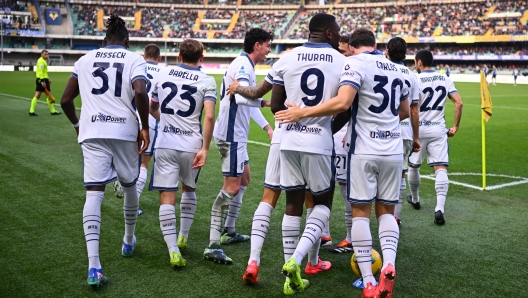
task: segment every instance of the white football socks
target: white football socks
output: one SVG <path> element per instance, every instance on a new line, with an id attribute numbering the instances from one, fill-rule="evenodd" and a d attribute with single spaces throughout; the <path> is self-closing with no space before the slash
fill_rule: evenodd
<path id="1" fill-rule="evenodd" d="M 271 215 L 274 209 L 269 203 L 261 202 L 256 210 L 254 214 L 252 225 L 251 240 L 250 238 L 251 244 L 250 256 L 248 262 L 248 266 L 254 259 L 260 266 L 260 255 L 263 245 L 266 236 L 269 228 L 270 223 Z"/>
<path id="2" fill-rule="evenodd" d="M 347 185 L 339 185 L 339 189 L 343 199 L 345 208 L 345 212 L 344 214 L 345 218 L 345 222 L 347 234 L 346 239 L 349 243 L 350 242 L 352 241 L 351 237 L 352 219 L 352 208 L 350 203 L 348 200 L 347 189 Z"/>
<path id="3" fill-rule="evenodd" d="M 330 209 L 323 205 L 316 205 L 310 215 L 306 221 L 306 226 L 295 251 L 292 256 L 296 259 L 297 264 L 301 264 L 304 257 L 320 239 L 323 230 L 328 221 L 330 214 Z M 316 250 L 315 256 L 311 256 L 311 260 L 309 260 L 312 265 L 316 265 L 318 263 L 317 258 L 317 253 L 319 249 L 318 247 Z"/>
<path id="4" fill-rule="evenodd" d="M 383 265 L 382 270 L 389 264 L 395 266 L 395 262 L 399 237 L 399 228 L 392 214 L 384 214 L 378 218 L 380 246 L 381 246 L 383 259 Z"/>
<path id="5" fill-rule="evenodd" d="M 191 226 L 193 222 L 196 209 L 197 202 L 196 197 L 196 192 L 183 192 L 182 195 L 180 205 L 180 226 L 179 235 L 182 235 L 188 238 L 189 231 Z"/>
<path id="6" fill-rule="evenodd" d="M 100 236 L 101 214 L 101 207 L 104 195 L 104 191 L 86 191 L 86 201 L 83 210 L 83 225 L 86 243 L 89 262 L 89 268 L 102 269 L 99 257 L 99 240 Z"/>
<path id="7" fill-rule="evenodd" d="M 408 181 L 410 190 L 412 197 L 413 202 L 416 203 L 420 201 L 419 196 L 419 187 L 421 182 L 419 168 L 417 168 L 409 167 L 408 177 Z"/>
<path id="8" fill-rule="evenodd" d="M 213 204 L 211 214 L 210 237 L 210 246 L 214 244 L 220 245 L 220 239 L 223 232 L 223 228 L 222 224 L 224 219 L 223 218 L 223 211 L 226 210 L 230 202 L 233 198 L 233 196 L 227 192 L 222 189 L 217 196 Z"/>
<path id="9" fill-rule="evenodd" d="M 282 226 L 282 231 L 283 249 L 285 262 L 287 262 L 292 256 L 296 248 L 299 241 L 301 218 L 300 216 L 290 216 L 285 214 L 283 217 Z"/>
<path id="10" fill-rule="evenodd" d="M 140 168 L 139 175 L 136 184 L 137 194 L 138 198 L 140 198 L 143 190 L 146 183 L 147 177 L 147 168 L 141 167 Z"/>
<path id="11" fill-rule="evenodd" d="M 371 260 L 372 240 L 372 236 L 370 230 L 370 221 L 368 218 L 360 217 L 353 218 L 352 233 L 352 237 L 353 247 L 361 274 L 362 274 L 364 286 L 368 283 L 376 284 L 376 281 L 373 275 L 372 270 Z M 393 219 L 393 220 L 395 224 L 395 220 Z"/>
<path id="12" fill-rule="evenodd" d="M 244 194 L 247 187 L 248 186 L 240 186 L 240 188 L 238 194 L 230 201 L 227 216 L 225 222 L 225 226 L 227 229 L 227 234 L 231 234 L 235 232 L 235 225 L 242 203 L 242 199 Z"/>
<path id="13" fill-rule="evenodd" d="M 175 206 L 168 204 L 162 204 L 159 209 L 159 214 L 160 228 L 169 251 L 169 254 L 173 252 L 179 252 L 179 248 L 177 246 L 176 218 L 175 213 Z"/>
<path id="14" fill-rule="evenodd" d="M 399 218 L 400 216 L 404 201 L 405 200 L 406 184 L 405 178 L 401 178 L 400 185 L 400 191 L 398 204 L 395 206 L 395 210 L 394 215 Z"/>
<path id="15" fill-rule="evenodd" d="M 139 198 L 137 195 L 137 190 L 136 185 L 131 185 L 133 186 L 127 187 L 122 186 L 122 188 L 124 193 L 123 210 L 125 222 L 125 232 L 124 243 L 131 245 L 133 244 L 133 240 L 135 229 L 138 212 L 139 202 Z"/>
<path id="16" fill-rule="evenodd" d="M 435 187 L 437 195 L 437 204 L 435 208 L 435 212 L 440 210 L 443 214 L 444 212 L 444 207 L 448 190 L 449 182 L 447 174 L 447 169 L 439 169 L 434 173 L 436 174 L 436 178 Z"/>

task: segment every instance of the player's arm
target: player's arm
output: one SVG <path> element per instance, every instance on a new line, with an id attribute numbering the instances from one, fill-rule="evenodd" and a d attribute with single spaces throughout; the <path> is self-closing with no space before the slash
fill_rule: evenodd
<path id="1" fill-rule="evenodd" d="M 408 98 L 403 99 L 405 100 L 400 101 L 399 110 L 398 108 L 400 122 L 401 121 L 410 117 L 410 106 L 408 103 Z"/>
<path id="2" fill-rule="evenodd" d="M 76 113 L 75 105 L 74 100 L 79 94 L 79 88 L 77 76 L 72 74 L 68 81 L 62 96 L 61 99 L 61 107 L 68 118 L 76 130 L 77 134 L 79 130 L 79 119 Z"/>
<path id="3" fill-rule="evenodd" d="M 140 133 L 138 137 L 138 144 L 140 147 L 139 154 L 143 154 L 148 147 L 150 141 L 149 136 L 148 116 L 149 114 L 149 103 L 148 94 L 146 90 L 146 80 L 143 78 L 139 78 L 134 80 L 132 84 L 135 92 L 135 101 L 138 113 L 141 121 L 142 127 Z"/>
<path id="4" fill-rule="evenodd" d="M 410 109 L 410 121 L 413 133 L 413 149 L 414 153 L 419 151 L 421 147 L 419 143 L 419 115 L 418 104 L 419 103 L 415 102 L 411 104 Z"/>
<path id="5" fill-rule="evenodd" d="M 158 121 L 160 121 L 159 100 L 158 95 L 158 83 L 156 82 L 152 93 L 152 97 L 149 108 L 149 113 Z"/>
<path id="6" fill-rule="evenodd" d="M 250 114 L 250 116 L 261 128 L 267 132 L 270 139 L 271 141 L 273 134 L 273 129 L 265 118 L 262 113 L 259 109 L 251 109 Z"/>
<path id="7" fill-rule="evenodd" d="M 289 107 L 287 110 L 279 111 L 275 114 L 275 119 L 281 121 L 281 123 L 297 122 L 304 118 L 313 117 L 320 117 L 329 116 L 343 112 L 350 108 L 353 102 L 358 90 L 354 87 L 350 85 L 342 85 L 339 89 L 337 95 L 326 102 L 315 106 L 302 109 L 295 105 L 290 103 L 285 103 Z M 275 84 L 274 89 L 275 91 Z"/>
<path id="8" fill-rule="evenodd" d="M 335 118 L 333 119 L 332 124 L 332 134 L 334 134 L 338 132 L 344 125 L 350 121 L 351 117 L 351 107 L 344 112 L 337 114 Z"/>
<path id="9" fill-rule="evenodd" d="M 202 167 L 205 164 L 208 152 L 209 152 L 214 127 L 215 117 L 214 119 L 215 107 L 215 100 L 205 100 L 204 103 L 205 117 L 204 115 L 202 131 L 203 143 L 201 150 L 197 153 L 193 161 L 192 166 L 193 169 L 197 169 Z"/>
<path id="10" fill-rule="evenodd" d="M 449 138 L 455 135 L 458 130 L 461 119 L 463 106 L 463 103 L 460 96 L 458 92 L 457 93 L 453 93 L 449 95 L 450 100 L 454 103 L 455 107 L 454 108 L 455 114 L 453 127 L 449 129 L 448 134 Z"/>
<path id="11" fill-rule="evenodd" d="M 254 99 L 250 98 L 246 98 L 246 97 L 239 94 L 234 94 L 235 100 L 238 105 L 243 105 L 251 107 L 255 107 L 259 108 L 266 107 L 270 106 L 270 102 L 261 98 Z M 243 87 L 245 87 L 250 88 L 249 83 L 249 81 L 243 80 L 242 80 L 238 83 Z"/>
<path id="12" fill-rule="evenodd" d="M 250 99 L 256 99 L 260 98 L 270 91 L 272 90 L 273 85 L 264 79 L 256 86 L 241 86 L 239 82 L 234 77 L 232 84 L 228 86 L 227 93 L 230 94 L 238 94 Z"/>
<path id="13" fill-rule="evenodd" d="M 275 114 L 279 112 L 279 111 L 286 110 L 285 102 L 287 98 L 286 93 L 284 86 L 284 85 L 273 84 L 272 90 L 271 103 L 270 107 L 273 114 L 274 113 Z"/>

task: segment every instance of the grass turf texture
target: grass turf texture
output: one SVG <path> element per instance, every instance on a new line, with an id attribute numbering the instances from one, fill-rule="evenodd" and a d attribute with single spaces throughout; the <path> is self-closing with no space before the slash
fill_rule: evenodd
<path id="1" fill-rule="evenodd" d="M 281 297 L 284 278 L 280 272 L 283 261 L 281 238 L 281 222 L 284 209 L 284 194 L 272 216 L 272 222 L 262 253 L 259 284 L 253 287 L 245 286 L 241 280 L 249 254 L 250 242 L 224 246 L 226 253 L 235 260 L 232 266 L 217 265 L 202 259 L 203 250 L 208 243 L 211 204 L 222 185 L 219 156 L 213 145 L 197 186 L 198 205 L 189 240 L 189 247 L 184 253 L 188 266 L 176 271 L 170 269 L 168 253 L 159 228 L 158 213 L 158 193 L 144 190 L 140 207 L 145 213 L 139 217 L 137 228 L 138 244 L 133 258 L 123 258 L 120 252 L 123 230 L 122 200 L 115 198 L 109 186 L 103 203 L 100 253 L 102 264 L 110 283 L 95 292 L 86 285 L 87 260 L 82 225 L 82 213 L 85 193 L 82 183 L 82 155 L 70 122 L 63 116 L 51 117 L 45 104 L 36 105 L 39 117 L 28 117 L 29 101 L 0 94 L 1 124 L 0 175 L 0 257 L 0 297 L 168 296 L 197 297 Z M 450 184 L 446 209 L 446 226 L 438 227 L 433 224 L 435 200 L 434 181 L 422 179 L 421 193 L 422 210 L 416 211 L 405 202 L 403 213 L 397 262 L 395 297 L 520 297 L 525 295 L 524 282 L 528 276 L 528 234 L 527 201 L 528 183 L 484 192 Z M 490 87 L 495 107 L 493 116 L 487 126 L 488 173 L 527 177 L 528 119 L 528 86 L 499 85 Z M 461 127 L 456 137 L 450 139 L 450 172 L 480 172 L 480 104 L 478 84 L 456 83 L 465 104 Z M 351 254 L 331 254 L 322 249 L 321 259 L 333 261 L 333 268 L 328 272 L 308 277 L 312 285 L 301 296 L 361 296 L 361 291 L 350 286 L 355 279 L 349 264 Z M 250 234 L 252 217 L 262 195 L 262 183 L 268 149 L 260 145 L 248 144 L 253 179 L 245 195 L 237 226 L 238 232 Z M 0 92 L 30 99 L 34 93 L 34 73 L 0 72 Z M 331 219 L 331 231 L 335 244 L 344 238 L 343 203 L 337 191 Z M 53 95 L 59 100 L 69 75 L 65 73 L 51 73 Z M 253 122 L 250 137 L 252 141 L 267 142 L 267 136 Z M 451 176 L 450 179 L 479 186 L 480 180 L 470 176 Z M 372 231 L 375 248 L 379 251 L 376 220 L 372 217 Z M 452 125 L 453 105 L 449 101 L 446 116 L 448 125 Z M 490 185 L 514 181 L 501 178 L 490 178 Z M 269 110 L 262 110 L 271 123 L 272 116 Z M 431 168 L 423 167 L 422 174 L 432 174 Z M 216 76 L 219 88 L 222 77 Z"/>

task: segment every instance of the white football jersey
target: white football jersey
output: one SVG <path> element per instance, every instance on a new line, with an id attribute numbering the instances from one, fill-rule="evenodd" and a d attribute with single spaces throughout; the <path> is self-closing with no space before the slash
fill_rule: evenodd
<path id="1" fill-rule="evenodd" d="M 160 121 L 158 127 L 158 137 L 156 141 L 155 148 L 159 148 L 172 149 L 185 152 L 197 153 L 202 147 L 202 139 L 201 116 L 205 100 L 209 100 L 216 101 L 216 83 L 213 77 L 208 76 L 197 68 L 181 64 L 179 66 L 167 67 L 161 69 L 156 85 L 153 88 L 153 94 L 152 101 L 160 104 Z"/>
<path id="2" fill-rule="evenodd" d="M 275 73 L 273 84 L 284 85 L 287 97 L 286 102 L 295 104 L 301 108 L 313 106 L 326 102 L 337 94 L 339 83 L 340 70 L 346 58 L 327 43 L 316 43 L 308 42 L 301 46 L 287 52 L 273 65 Z M 333 139 L 331 129 L 332 116 L 307 118 L 295 123 L 289 123 L 282 126 L 281 150 L 299 151 L 327 155 L 333 155 Z"/>
<path id="3" fill-rule="evenodd" d="M 423 70 L 418 76 L 421 86 L 421 90 L 419 106 L 419 115 L 420 123 L 419 134 L 420 138 L 431 137 L 437 137 L 446 134 L 449 129 L 446 126 L 444 116 L 445 105 L 447 97 L 458 92 L 452 80 L 448 77 L 433 70 Z"/>
<path id="4" fill-rule="evenodd" d="M 147 90 L 150 100 L 152 97 L 152 93 L 155 85 L 158 79 L 159 73 L 162 68 L 155 63 L 153 62 L 148 61 L 147 64 L 147 79 L 148 77 L 147 86 Z M 149 114 L 149 126 L 152 130 L 156 128 L 157 121 L 153 116 Z"/>
<path id="5" fill-rule="evenodd" d="M 82 102 L 78 141 L 80 143 L 87 139 L 100 138 L 115 139 L 131 141 L 137 141 L 139 126 L 138 119 L 135 111 L 134 94 L 132 84 L 135 80 L 140 79 L 147 81 L 146 64 L 142 56 L 128 51 L 123 47 L 113 45 L 91 51 L 80 58 L 74 65 L 74 69 L 71 76 L 78 79 L 79 89 Z"/>
<path id="6" fill-rule="evenodd" d="M 248 138 L 250 123 L 250 106 L 238 105 L 234 99 L 230 100 L 230 95 L 226 93 L 226 89 L 232 82 L 233 77 L 240 82 L 245 82 L 252 86 L 256 86 L 256 79 L 253 62 L 246 53 L 242 53 L 241 55 L 232 61 L 223 78 L 220 94 L 220 108 L 215 125 L 213 134 L 215 138 L 228 142 L 247 142 Z"/>
<path id="7" fill-rule="evenodd" d="M 413 73 L 402 63 L 394 62 L 403 75 L 405 79 L 405 83 L 409 91 L 409 104 L 418 104 L 419 100 L 420 92 L 420 88 L 418 82 L 417 76 Z M 401 131 L 402 139 L 407 140 L 413 140 L 412 127 L 411 128 L 410 118 L 406 118 L 400 122 Z"/>
<path id="8" fill-rule="evenodd" d="M 342 71 L 340 82 L 340 86 L 349 85 L 359 91 L 352 105 L 352 113 L 347 132 L 347 143 L 350 144 L 349 153 L 354 154 L 379 155 L 390 155 L 403 154 L 403 146 L 400 127 L 399 112 L 400 102 L 407 99 L 409 95 L 404 76 L 396 64 L 385 58 L 382 52 L 377 50 L 346 58 Z"/>

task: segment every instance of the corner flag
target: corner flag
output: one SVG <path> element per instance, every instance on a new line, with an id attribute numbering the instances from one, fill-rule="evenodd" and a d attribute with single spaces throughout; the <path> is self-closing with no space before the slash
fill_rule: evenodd
<path id="1" fill-rule="evenodd" d="M 484 72 L 481 72 L 480 86 L 481 92 L 481 108 L 483 112 L 482 116 L 485 121 L 487 122 L 490 118 L 492 115 L 492 103 L 490 94 L 488 88 Z"/>
<path id="2" fill-rule="evenodd" d="M 486 137 L 485 130 L 486 123 L 492 115 L 492 103 L 491 98 L 486 80 L 485 74 L 482 70 L 480 73 L 481 77 L 480 84 L 481 97 L 482 121 L 482 190 L 486 190 Z"/>

